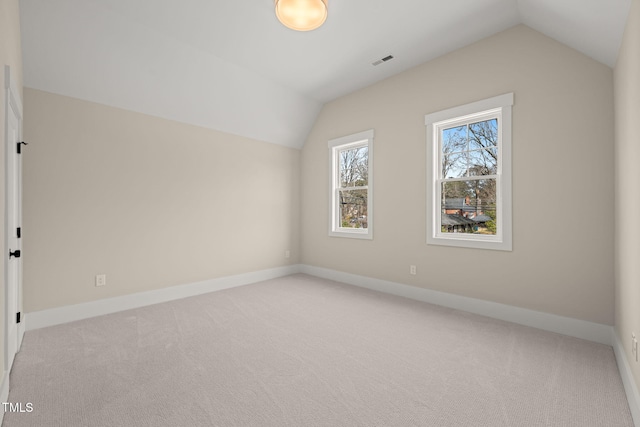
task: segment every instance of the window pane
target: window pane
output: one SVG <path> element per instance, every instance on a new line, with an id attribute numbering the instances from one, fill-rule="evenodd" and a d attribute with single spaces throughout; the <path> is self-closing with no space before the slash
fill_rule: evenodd
<path id="1" fill-rule="evenodd" d="M 490 148 L 498 146 L 498 123 L 497 119 L 491 119 L 485 121 L 469 124 L 469 149 L 471 150 L 483 148 Z"/>
<path id="2" fill-rule="evenodd" d="M 457 153 L 443 154 L 442 159 L 442 178 L 459 178 L 463 177 L 467 175 L 467 164 L 468 160 L 466 151 L 461 153 Z"/>
<path id="3" fill-rule="evenodd" d="M 442 153 L 449 153 L 465 151 L 467 150 L 467 125 L 457 127 L 445 129 L 442 132 Z"/>
<path id="4" fill-rule="evenodd" d="M 469 152 L 469 176 L 493 175 L 497 174 L 497 149 L 484 150 L 478 150 Z"/>
<path id="5" fill-rule="evenodd" d="M 467 175 L 468 160 L 466 152 L 467 150 L 467 125 L 442 130 L 442 178 L 459 178 Z"/>
<path id="6" fill-rule="evenodd" d="M 441 231 L 445 233 L 466 233 L 496 235 L 496 179 L 478 179 L 462 181 L 443 182 L 441 189 Z"/>
<path id="7" fill-rule="evenodd" d="M 340 172 L 340 186 L 343 188 L 347 187 L 366 186 L 368 185 L 368 146 L 343 150 L 339 152 Z"/>
<path id="8" fill-rule="evenodd" d="M 367 206 L 368 190 L 364 189 L 362 190 L 340 190 L 338 195 L 340 222 L 340 227 L 347 228 L 368 228 L 368 217 Z"/>

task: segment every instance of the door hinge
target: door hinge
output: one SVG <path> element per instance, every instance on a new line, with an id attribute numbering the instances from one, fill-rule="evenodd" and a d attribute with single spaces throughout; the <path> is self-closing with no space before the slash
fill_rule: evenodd
<path id="1" fill-rule="evenodd" d="M 16 317 L 16 323 L 20 323 L 21 321 L 21 312 L 17 312 Z"/>
<path id="2" fill-rule="evenodd" d="M 23 141 L 22 142 L 18 142 L 17 145 L 17 153 L 20 154 L 21 154 L 21 145 L 27 145 L 29 144 Z"/>
<path id="3" fill-rule="evenodd" d="M 17 232 L 16 230 L 17 238 L 21 238 L 21 227 L 17 227 Z"/>

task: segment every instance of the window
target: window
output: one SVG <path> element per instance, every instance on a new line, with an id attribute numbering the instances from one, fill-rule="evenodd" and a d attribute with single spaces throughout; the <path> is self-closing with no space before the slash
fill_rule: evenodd
<path id="1" fill-rule="evenodd" d="M 330 210 L 330 222 L 329 235 L 333 236 L 372 239 L 373 213 L 372 208 L 373 170 L 373 144 L 374 130 L 369 130 L 329 141 L 331 181 Z"/>
<path id="2" fill-rule="evenodd" d="M 426 115 L 428 160 L 427 165 L 427 204 L 428 210 L 427 233 L 427 244 L 503 250 L 512 250 L 511 201 L 511 109 L 514 94 L 510 93 L 481 101 Z"/>

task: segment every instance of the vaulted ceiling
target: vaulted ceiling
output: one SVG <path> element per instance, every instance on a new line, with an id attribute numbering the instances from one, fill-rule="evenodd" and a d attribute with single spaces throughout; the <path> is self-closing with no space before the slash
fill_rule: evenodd
<path id="1" fill-rule="evenodd" d="M 518 24 L 523 23 L 609 66 L 614 67 L 631 0 L 329 0 L 329 16 L 322 28 L 309 32 L 296 32 L 281 25 L 275 16 L 273 0 L 20 0 L 21 23 L 25 86 L 175 120 L 291 147 L 301 147 L 324 103 Z M 376 67 L 371 63 L 390 54 L 395 58 Z"/>

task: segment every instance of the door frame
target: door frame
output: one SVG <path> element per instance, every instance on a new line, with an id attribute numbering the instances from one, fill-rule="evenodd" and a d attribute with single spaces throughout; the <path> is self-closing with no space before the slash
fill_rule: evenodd
<path id="1" fill-rule="evenodd" d="M 22 136 L 23 111 L 19 90 L 15 78 L 12 78 L 10 67 L 6 64 L 4 68 L 5 104 L 5 187 L 4 256 L 5 311 L 4 346 L 4 366 L 7 376 L 10 371 L 15 355 L 20 349 L 25 329 L 23 321 L 15 325 L 14 320 L 17 312 L 21 312 L 22 292 L 22 258 L 14 260 L 19 262 L 14 292 L 15 297 L 14 306 L 9 299 L 9 241 L 11 230 L 9 230 L 8 217 L 10 209 L 9 185 L 15 178 L 17 195 L 16 224 L 21 226 L 22 212 L 22 183 L 21 160 L 18 156 L 16 160 L 13 177 L 9 176 L 9 164 L 12 155 L 20 156 L 16 153 L 17 147 L 15 141 L 10 141 L 9 128 L 9 115 L 14 113 L 18 122 L 18 139 L 21 140 Z M 14 324 L 16 328 L 16 339 L 15 346 L 9 345 L 10 329 Z M 10 354 L 10 348 L 15 348 L 15 353 Z M 17 247 L 12 249 L 21 249 L 21 241 Z"/>

